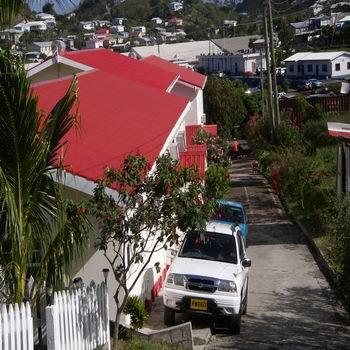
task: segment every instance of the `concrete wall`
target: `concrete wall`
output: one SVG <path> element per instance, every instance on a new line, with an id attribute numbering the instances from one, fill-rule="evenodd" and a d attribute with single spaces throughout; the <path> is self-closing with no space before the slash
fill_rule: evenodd
<path id="1" fill-rule="evenodd" d="M 60 63 L 58 64 L 54 64 L 31 77 L 32 84 L 33 83 L 35 83 L 50 80 L 61 78 L 67 76 L 72 76 L 77 73 L 82 72 L 82 70 Z"/>
<path id="2" fill-rule="evenodd" d="M 165 341 L 171 343 L 176 344 L 182 348 L 180 349 L 193 350 L 194 348 L 194 344 L 192 330 L 191 322 L 186 322 L 186 323 L 167 328 L 161 330 L 155 331 L 149 333 L 143 332 L 138 332 L 139 335 L 150 339 Z"/>

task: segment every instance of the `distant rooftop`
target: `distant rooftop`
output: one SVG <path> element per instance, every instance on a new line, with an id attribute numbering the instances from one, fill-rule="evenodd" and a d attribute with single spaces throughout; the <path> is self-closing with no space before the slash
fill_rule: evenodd
<path id="1" fill-rule="evenodd" d="M 350 53 L 348 52 L 342 51 L 339 51 L 335 52 L 303 52 L 297 53 L 291 56 L 284 60 L 285 62 L 300 61 L 321 60 L 332 60 L 336 58 L 341 55 L 345 54 L 350 55 Z"/>
<path id="2" fill-rule="evenodd" d="M 196 60 L 196 57 L 202 54 L 208 54 L 210 49 L 211 53 L 221 53 L 222 51 L 216 44 L 207 40 L 202 41 L 197 41 L 178 43 L 169 44 L 165 44 L 150 46 L 144 46 L 134 47 L 133 46 L 131 56 L 134 52 L 137 58 L 144 58 L 153 55 L 158 56 L 169 61 L 191 61 Z"/>
<path id="3" fill-rule="evenodd" d="M 241 36 L 235 37 L 231 37 L 220 39 L 213 39 L 212 42 L 213 42 L 223 50 L 228 52 L 233 53 L 237 52 L 241 50 L 248 50 L 249 48 L 249 42 L 254 39 L 259 39 L 261 35 L 259 34 L 258 34 L 256 35 Z"/>

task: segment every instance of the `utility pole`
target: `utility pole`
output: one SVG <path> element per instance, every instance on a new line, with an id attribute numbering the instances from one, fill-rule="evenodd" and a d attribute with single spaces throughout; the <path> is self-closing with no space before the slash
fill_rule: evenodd
<path id="1" fill-rule="evenodd" d="M 263 68 L 263 50 L 264 49 L 260 48 L 260 80 L 261 94 L 262 112 L 262 117 L 264 118 L 265 101 L 264 90 L 264 85 Z"/>
<path id="2" fill-rule="evenodd" d="M 272 133 L 272 137 L 274 141 L 276 124 L 275 121 L 275 109 L 273 108 L 272 85 L 271 75 L 270 60 L 270 50 L 268 36 L 267 10 L 266 2 L 265 1 L 264 8 L 264 33 L 265 55 L 266 62 L 267 76 L 267 107 L 268 115 L 271 119 Z"/>
<path id="3" fill-rule="evenodd" d="M 275 52 L 274 43 L 273 26 L 272 15 L 271 0 L 266 0 L 267 2 L 267 10 L 269 26 L 268 25 L 269 33 L 270 48 L 271 58 L 271 70 L 272 76 L 273 94 L 273 98 L 275 113 L 275 117 L 276 125 L 279 125 L 280 121 L 279 103 L 278 98 L 278 91 L 276 73 Z"/>

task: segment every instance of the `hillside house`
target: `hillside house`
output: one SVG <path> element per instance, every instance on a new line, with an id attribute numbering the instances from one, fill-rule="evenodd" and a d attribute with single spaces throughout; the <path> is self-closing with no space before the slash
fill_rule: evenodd
<path id="1" fill-rule="evenodd" d="M 172 17 L 168 22 L 168 26 L 182 26 L 183 24 L 183 19 L 181 18 L 176 17 Z"/>
<path id="2" fill-rule="evenodd" d="M 18 44 L 20 40 L 19 40 L 22 35 L 23 35 L 23 31 L 18 30 L 13 28 L 9 29 L 6 29 L 0 32 L 0 39 L 2 40 L 6 40 L 13 44 Z"/>
<path id="3" fill-rule="evenodd" d="M 126 155 L 137 152 L 146 156 L 149 163 L 154 167 L 155 159 L 167 151 L 184 166 L 197 166 L 203 176 L 206 165 L 206 149 L 194 151 L 189 146 L 191 140 L 187 141 L 187 135 L 195 128 L 202 128 L 203 112 L 203 90 L 207 78 L 200 74 L 170 63 L 158 57 L 153 57 L 143 60 L 135 60 L 108 50 L 100 49 L 68 52 L 54 57 L 28 71 L 28 75 L 33 81 L 34 92 L 39 98 L 39 106 L 45 111 L 49 111 L 66 90 L 73 74 L 78 74 L 79 88 L 79 109 L 81 128 L 79 135 L 73 130 L 67 135 L 64 153 L 65 174 L 63 178 L 64 192 L 67 197 L 78 201 L 91 195 L 95 185 L 95 181 L 100 178 L 106 165 L 118 167 Z M 162 284 L 169 261 L 165 251 L 160 251 L 155 254 L 144 276 L 140 280 L 133 292 L 148 302 L 154 298 Z M 101 252 L 95 249 L 92 244 L 89 252 L 83 258 L 82 263 L 76 266 L 74 273 L 86 282 L 93 279 L 97 284 L 104 279 L 101 269 L 109 267 Z M 115 313 L 115 304 L 112 298 L 116 283 L 110 273 L 108 278 L 110 314 L 112 318 Z M 163 273 L 158 273 L 154 267 L 154 262 L 159 262 Z M 216 133 L 215 127 L 208 127 L 209 132 Z M 92 233 L 92 243 L 95 237 Z M 132 283 L 133 276 L 129 276 Z"/>
<path id="4" fill-rule="evenodd" d="M 110 27 L 110 28 L 111 33 L 117 33 L 124 32 L 125 30 L 125 26 L 121 25 L 114 25 Z"/>
<path id="5" fill-rule="evenodd" d="M 311 30 L 320 29 L 325 26 L 330 26 L 332 25 L 332 21 L 331 17 L 324 15 L 319 15 L 321 16 L 311 17 L 309 20 L 309 27 Z"/>
<path id="6" fill-rule="evenodd" d="M 287 77 L 300 77 L 311 78 L 313 77 L 322 79 L 327 78 L 341 78 L 350 76 L 350 53 L 346 52 L 319 52 L 315 53 L 311 52 L 300 52 L 302 53 L 297 53 L 284 60 L 287 70 Z"/>
<path id="7" fill-rule="evenodd" d="M 159 17 L 153 17 L 151 20 L 152 23 L 156 25 L 159 25 L 163 23 L 163 20 Z"/>
<path id="8" fill-rule="evenodd" d="M 233 75 L 238 75 L 255 74 L 257 70 L 263 69 L 264 71 L 266 68 L 266 64 L 265 57 L 258 53 L 238 53 L 234 54 L 208 55 L 203 55 L 199 56 L 198 67 L 204 70 L 208 74 L 224 72 Z"/>
<path id="9" fill-rule="evenodd" d="M 33 51 L 38 52 L 46 56 L 52 56 L 53 52 L 52 51 L 52 41 L 49 41 L 45 42 L 34 42 L 28 45 L 28 51 Z"/>
<path id="10" fill-rule="evenodd" d="M 135 34 L 139 34 L 139 33 L 143 35 L 146 34 L 146 27 L 144 26 L 133 26 L 135 27 L 131 27 L 131 33 Z"/>
<path id="11" fill-rule="evenodd" d="M 86 40 L 85 44 L 87 49 L 94 49 L 103 48 L 104 46 L 104 39 L 92 38 L 93 39 Z"/>
<path id="12" fill-rule="evenodd" d="M 38 21 L 42 21 L 46 23 L 47 27 L 51 29 L 56 27 L 56 20 L 54 16 L 50 14 L 44 13 L 37 13 L 35 17 Z"/>
<path id="13" fill-rule="evenodd" d="M 22 32 L 29 32 L 30 30 L 30 28 L 28 24 L 26 23 L 28 22 L 23 21 L 17 24 L 13 27 L 14 29 Z"/>
<path id="14" fill-rule="evenodd" d="M 236 27 L 238 22 L 239 21 L 233 20 L 224 20 L 223 23 L 224 26 L 228 28 L 231 27 Z"/>
<path id="15" fill-rule="evenodd" d="M 321 4 L 317 1 L 312 5 L 310 7 L 311 10 L 313 15 L 315 16 L 322 12 L 324 8 L 322 4 Z"/>
<path id="16" fill-rule="evenodd" d="M 175 11 L 175 12 L 183 10 L 183 6 L 182 2 L 174 1 L 173 1 L 169 3 L 169 8 L 171 11 Z"/>
<path id="17" fill-rule="evenodd" d="M 95 20 L 91 22 L 95 23 L 94 24 L 95 28 L 98 27 L 109 27 L 111 26 L 111 22 L 107 20 Z"/>
<path id="18" fill-rule="evenodd" d="M 302 34 L 307 33 L 310 31 L 309 26 L 310 25 L 309 20 L 305 20 L 305 21 L 289 23 L 289 30 L 290 32 L 293 36 Z"/>
<path id="19" fill-rule="evenodd" d="M 95 26 L 93 22 L 91 21 L 81 21 L 80 23 L 80 27 L 81 26 L 83 30 L 94 30 L 95 28 Z"/>
<path id="20" fill-rule="evenodd" d="M 112 24 L 115 25 L 124 25 L 127 20 L 127 18 L 123 17 L 116 17 L 118 18 L 113 18 L 112 20 Z"/>
<path id="21" fill-rule="evenodd" d="M 339 28 L 345 27 L 349 27 L 350 25 L 350 15 L 348 16 L 346 16 L 341 19 L 336 23 L 337 27 L 341 27 Z"/>

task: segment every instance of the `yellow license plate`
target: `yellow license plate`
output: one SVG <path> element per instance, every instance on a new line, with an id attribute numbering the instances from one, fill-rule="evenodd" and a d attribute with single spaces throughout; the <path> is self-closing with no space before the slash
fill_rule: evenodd
<path id="1" fill-rule="evenodd" d="M 191 299 L 190 308 L 196 310 L 206 310 L 208 309 L 207 300 L 197 299 Z"/>

